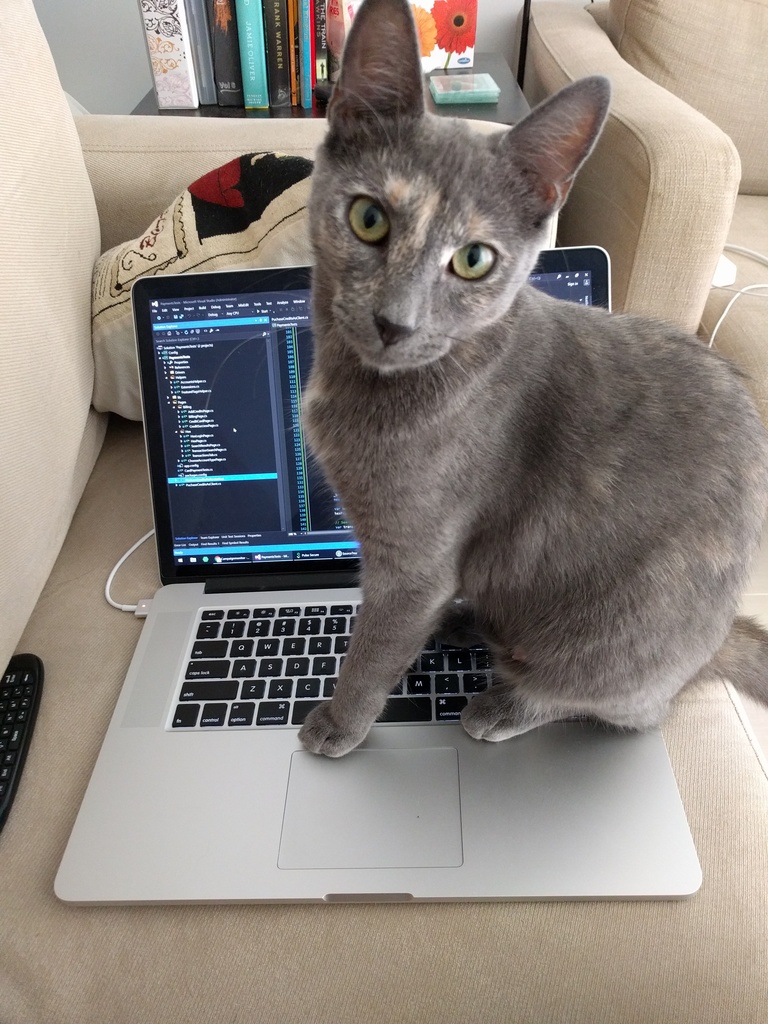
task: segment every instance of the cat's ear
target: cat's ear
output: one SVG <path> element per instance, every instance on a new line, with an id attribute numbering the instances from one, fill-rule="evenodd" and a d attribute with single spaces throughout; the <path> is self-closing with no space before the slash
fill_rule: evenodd
<path id="1" fill-rule="evenodd" d="M 344 46 L 340 76 L 329 103 L 328 116 L 331 128 L 338 129 L 361 118 L 375 118 L 383 116 L 418 117 L 424 113 L 423 79 L 419 46 L 413 17 L 408 0 L 365 0 L 355 16 Z"/>
<path id="2" fill-rule="evenodd" d="M 554 213 L 565 201 L 577 172 L 590 153 L 600 134 L 608 112 L 610 97 L 610 83 L 606 77 L 594 76 L 576 81 L 542 103 L 508 133 L 504 143 L 516 164 L 528 178 L 536 195 L 541 200 L 544 214 Z"/>

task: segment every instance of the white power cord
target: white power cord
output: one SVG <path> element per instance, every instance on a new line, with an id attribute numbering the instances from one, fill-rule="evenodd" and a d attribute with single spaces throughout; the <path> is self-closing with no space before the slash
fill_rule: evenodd
<path id="1" fill-rule="evenodd" d="M 105 597 L 108 603 L 113 607 L 121 611 L 146 614 L 147 601 L 143 601 L 138 604 L 121 604 L 115 601 L 111 595 L 111 585 L 118 571 L 128 558 L 145 542 L 155 533 L 154 529 L 151 529 L 128 549 L 121 557 L 110 572 L 105 585 Z"/>
<path id="2" fill-rule="evenodd" d="M 727 304 L 723 312 L 717 321 L 711 333 L 708 344 L 709 349 L 713 347 L 716 335 L 721 325 L 734 304 L 741 296 L 749 292 L 760 290 L 768 290 L 768 283 L 758 283 L 745 286 L 737 290 Z M 755 250 L 735 244 L 726 244 L 724 249 L 735 252 L 768 266 L 768 257 Z"/>

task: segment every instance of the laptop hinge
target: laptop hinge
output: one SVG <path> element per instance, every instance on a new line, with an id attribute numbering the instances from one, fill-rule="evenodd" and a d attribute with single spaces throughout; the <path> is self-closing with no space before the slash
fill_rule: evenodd
<path id="1" fill-rule="evenodd" d="M 324 572 L 276 574 L 257 579 L 253 577 L 237 576 L 206 581 L 204 589 L 205 594 L 272 591 L 283 590 L 297 590 L 326 589 L 332 587 L 346 588 L 359 586 L 358 572 L 343 570 L 334 572 Z"/>

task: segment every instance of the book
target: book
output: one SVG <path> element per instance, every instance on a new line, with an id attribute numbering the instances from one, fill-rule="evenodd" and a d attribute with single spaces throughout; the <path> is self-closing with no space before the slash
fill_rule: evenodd
<path id="1" fill-rule="evenodd" d="M 261 0 L 236 0 L 236 12 L 243 84 L 243 104 L 246 109 L 269 109 L 269 90 L 267 76 L 267 61 L 265 45 L 265 34 Z"/>
<path id="2" fill-rule="evenodd" d="M 185 0 L 191 40 L 192 58 L 198 87 L 199 101 L 201 105 L 213 105 L 217 103 L 217 95 L 214 77 L 211 43 L 206 7 L 206 0 Z"/>
<path id="3" fill-rule="evenodd" d="M 328 59 L 326 25 L 326 0 L 315 0 L 315 57 L 316 81 L 327 81 L 329 77 L 328 72 Z"/>
<path id="4" fill-rule="evenodd" d="M 299 104 L 299 57 L 298 34 L 299 8 L 299 0 L 287 0 L 288 6 L 289 34 L 288 40 L 289 46 L 289 57 L 291 81 L 291 103 L 294 107 Z"/>
<path id="5" fill-rule="evenodd" d="M 192 60 L 190 35 L 184 0 L 140 0 L 140 8 L 149 54 L 157 102 L 159 109 L 195 109 L 199 104 L 197 83 Z"/>
<path id="6" fill-rule="evenodd" d="M 299 95 L 301 107 L 307 109 L 312 107 L 313 89 L 312 82 L 314 63 L 312 52 L 314 37 L 314 27 L 312 19 L 310 0 L 300 0 L 299 11 Z"/>
<path id="7" fill-rule="evenodd" d="M 211 34 L 211 46 L 218 106 L 243 106 L 242 73 L 240 63 L 240 51 L 234 5 L 236 0 L 207 0 L 209 29 Z"/>
<path id="8" fill-rule="evenodd" d="M 266 42 L 269 101 L 271 107 L 291 106 L 290 44 L 289 37 L 288 5 L 287 0 L 263 0 L 263 10 Z"/>

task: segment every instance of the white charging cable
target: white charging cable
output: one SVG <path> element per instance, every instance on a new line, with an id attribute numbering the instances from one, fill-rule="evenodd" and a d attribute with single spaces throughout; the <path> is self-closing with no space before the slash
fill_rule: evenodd
<path id="1" fill-rule="evenodd" d="M 113 607 L 121 611 L 137 613 L 140 607 L 139 604 L 121 604 L 115 601 L 111 595 L 111 586 L 118 571 L 128 558 L 144 543 L 155 533 L 154 529 L 151 529 L 128 549 L 121 557 L 110 572 L 105 585 L 105 597 L 108 603 Z M 143 606 L 147 602 L 142 602 Z"/>
<path id="2" fill-rule="evenodd" d="M 745 286 L 737 290 L 730 299 L 714 327 L 709 338 L 708 347 L 712 348 L 719 329 L 735 302 L 744 294 L 760 290 L 768 290 L 768 283 L 758 283 Z M 735 252 L 768 266 L 768 257 L 758 251 L 745 247 L 733 244 L 726 244 L 725 249 Z"/>

